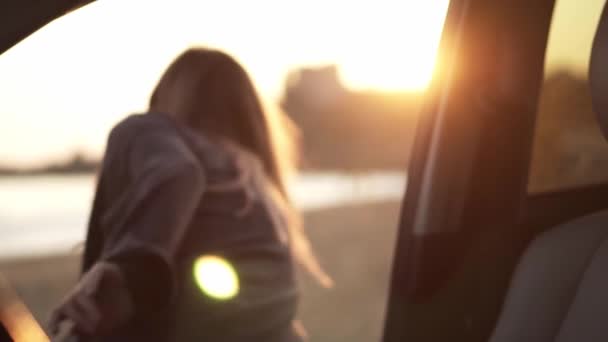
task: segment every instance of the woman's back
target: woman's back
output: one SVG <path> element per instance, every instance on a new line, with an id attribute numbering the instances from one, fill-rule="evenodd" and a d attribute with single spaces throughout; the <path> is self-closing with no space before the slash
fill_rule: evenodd
<path id="1" fill-rule="evenodd" d="M 286 219 L 273 201 L 258 160 L 253 156 L 229 146 L 213 144 L 200 139 L 191 131 L 185 130 L 183 135 L 204 162 L 209 186 L 201 201 L 178 259 L 184 281 L 178 316 L 182 321 L 176 330 L 180 336 L 188 336 L 183 341 L 197 341 L 209 338 L 230 342 L 229 336 L 233 336 L 237 342 L 249 337 L 248 341 L 293 341 L 292 322 L 295 318 L 297 297 L 292 258 L 289 244 Z M 219 257 L 233 268 L 238 280 L 238 292 L 232 297 L 221 299 L 204 292 L 194 276 L 196 261 L 209 256 Z M 223 284 L 229 288 L 233 284 Z"/>
<path id="2" fill-rule="evenodd" d="M 140 207 L 142 214 L 152 221 L 166 220 L 163 206 L 180 205 L 179 203 L 165 203 L 156 208 L 146 206 L 147 198 L 160 189 L 159 184 L 171 181 L 164 176 L 184 160 L 195 160 L 204 176 L 203 192 L 171 258 L 172 276 L 175 284 L 173 301 L 162 307 L 139 308 L 137 316 L 128 327 L 119 331 L 108 340 L 185 341 L 298 341 L 291 327 L 296 312 L 297 296 L 286 222 L 272 198 L 259 164 L 255 158 L 231 146 L 213 142 L 183 125 L 179 125 L 166 115 L 153 113 L 129 117 L 115 128 L 109 142 L 90 225 L 89 235 L 94 241 L 88 242 L 84 266 L 85 270 L 100 258 L 108 248 L 106 244 L 116 244 L 115 233 L 108 227 L 123 224 L 126 217 L 133 214 L 128 208 Z M 147 153 L 145 144 L 139 149 L 133 147 L 141 135 L 150 132 L 173 139 L 183 145 L 170 153 L 156 153 L 155 167 L 146 180 L 131 178 L 128 165 L 139 158 L 135 154 Z M 233 292 L 219 297 L 206 290 L 206 282 L 217 282 L 228 270 L 236 273 L 236 283 L 222 285 L 232 288 Z M 210 268 L 225 265 L 230 269 L 201 276 L 204 260 L 221 260 Z M 137 282 L 154 284 L 155 275 L 139 273 Z M 153 239 L 160 239 L 164 235 L 142 229 L 140 234 L 147 234 Z"/>

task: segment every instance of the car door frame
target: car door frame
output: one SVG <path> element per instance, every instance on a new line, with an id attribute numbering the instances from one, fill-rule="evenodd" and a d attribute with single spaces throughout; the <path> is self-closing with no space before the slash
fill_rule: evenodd
<path id="1" fill-rule="evenodd" d="M 543 77 L 544 58 L 554 0 L 511 1 L 451 0 L 440 46 L 440 70 L 421 115 L 409 168 L 408 189 L 404 200 L 394 259 L 383 342 L 410 341 L 486 341 L 494 327 L 511 273 L 521 252 L 530 238 L 528 230 L 517 229 L 527 197 L 527 186 L 537 105 Z"/>
<path id="2" fill-rule="evenodd" d="M 66 14 L 78 9 L 95 1 L 96 0 L 59 0 L 47 1 L 25 0 L 3 0 L 0 4 L 0 55 L 27 37 L 54 20 Z"/>

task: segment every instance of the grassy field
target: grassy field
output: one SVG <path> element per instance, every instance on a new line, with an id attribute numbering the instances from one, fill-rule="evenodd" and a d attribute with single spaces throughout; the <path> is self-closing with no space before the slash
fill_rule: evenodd
<path id="1" fill-rule="evenodd" d="M 327 209 L 306 213 L 305 220 L 310 237 L 323 264 L 334 278 L 336 286 L 329 290 L 319 288 L 307 275 L 300 275 L 302 294 L 300 315 L 308 331 L 311 342 L 363 342 L 378 341 L 381 335 L 391 262 L 398 217 L 399 204 L 394 202 L 387 202 Z M 0 272 L 6 276 L 38 320 L 45 323 L 51 309 L 60 299 L 74 282 L 77 276 L 79 261 L 76 255 L 0 261 Z"/>

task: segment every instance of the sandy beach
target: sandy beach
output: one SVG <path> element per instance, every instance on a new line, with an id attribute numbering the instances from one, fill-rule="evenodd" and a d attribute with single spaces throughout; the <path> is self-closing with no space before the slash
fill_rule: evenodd
<path id="1" fill-rule="evenodd" d="M 392 201 L 370 204 L 345 206 L 308 212 L 305 216 L 305 222 L 311 239 L 323 264 L 335 279 L 336 287 L 329 290 L 319 288 L 307 275 L 300 275 L 302 292 L 301 307 L 301 317 L 313 342 L 367 342 L 379 339 L 382 329 L 392 254 L 398 219 L 399 203 Z M 41 322 L 45 322 L 51 309 L 61 298 L 76 279 L 79 265 L 79 254 L 66 255 L 52 255 L 43 257 L 0 260 L 0 271 L 10 282 L 37 319 Z"/>

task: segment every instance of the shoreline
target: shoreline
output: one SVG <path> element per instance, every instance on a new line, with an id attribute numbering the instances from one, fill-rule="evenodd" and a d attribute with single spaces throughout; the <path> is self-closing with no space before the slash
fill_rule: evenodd
<path id="1" fill-rule="evenodd" d="M 75 250 L 72 252 L 67 250 L 65 251 L 47 251 L 29 254 L 0 256 L 0 271 L 1 273 L 4 266 L 16 264 L 27 264 L 40 262 L 40 260 L 57 259 L 69 259 L 81 256 L 81 251 Z M 315 218 L 310 216 L 321 216 L 330 214 L 336 211 L 348 211 L 360 209 L 372 206 L 392 206 L 401 201 L 390 199 L 383 200 L 364 202 L 356 202 L 344 204 L 332 204 L 319 208 L 314 208 L 302 210 L 302 215 L 306 223 L 307 218 Z M 311 229 L 320 229 L 317 227 L 305 227 L 307 232 Z"/>

